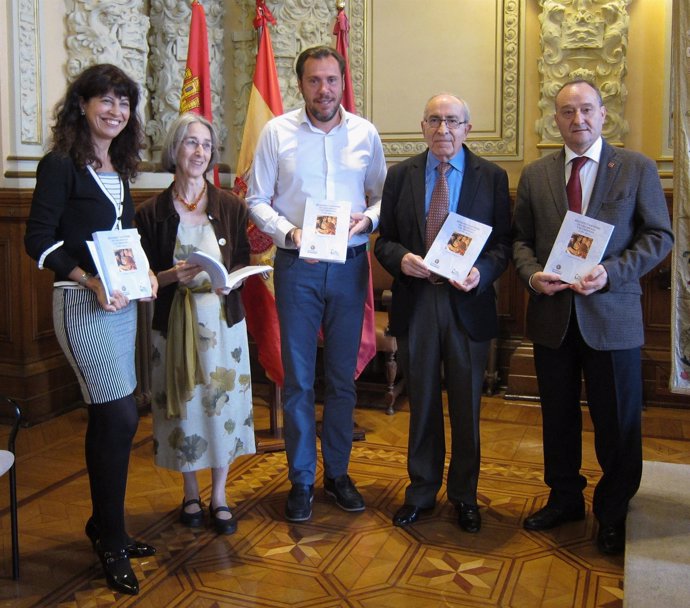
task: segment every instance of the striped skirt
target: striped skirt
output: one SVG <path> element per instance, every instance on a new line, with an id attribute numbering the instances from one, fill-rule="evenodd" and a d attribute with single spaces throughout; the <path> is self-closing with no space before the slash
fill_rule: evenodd
<path id="1" fill-rule="evenodd" d="M 116 312 L 106 312 L 99 306 L 95 293 L 87 288 L 57 288 L 53 289 L 53 316 L 55 332 L 59 343 L 78 379 L 84 401 L 90 404 L 103 403 L 127 396 L 134 392 L 137 383 L 135 365 L 135 345 L 137 321 L 137 302 L 133 301 L 126 307 Z"/>

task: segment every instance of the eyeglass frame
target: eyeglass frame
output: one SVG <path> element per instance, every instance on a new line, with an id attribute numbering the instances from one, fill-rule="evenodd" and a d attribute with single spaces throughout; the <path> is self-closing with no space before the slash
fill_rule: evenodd
<path id="1" fill-rule="evenodd" d="M 440 128 L 441 124 L 445 123 L 447 128 L 451 130 L 459 129 L 463 125 L 468 124 L 469 120 L 460 120 L 455 117 L 444 117 L 432 116 L 428 118 L 424 118 L 424 122 L 432 129 L 436 129 Z M 451 120 L 457 120 L 457 125 L 452 125 L 448 122 Z M 437 125 L 432 124 L 432 121 L 438 121 Z"/>
<path id="2" fill-rule="evenodd" d="M 199 140 L 195 137 L 188 136 L 183 138 L 181 142 L 184 146 L 191 150 L 196 150 L 200 145 L 205 152 L 210 154 L 213 150 L 213 144 L 210 142 L 203 142 Z"/>

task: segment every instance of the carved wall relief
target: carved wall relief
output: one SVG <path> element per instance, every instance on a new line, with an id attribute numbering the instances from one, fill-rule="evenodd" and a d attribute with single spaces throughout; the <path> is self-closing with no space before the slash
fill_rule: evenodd
<path id="1" fill-rule="evenodd" d="M 627 91 L 625 84 L 629 16 L 626 10 L 631 0 L 538 0 L 543 11 L 540 15 L 542 56 L 538 62 L 538 67 L 541 77 L 540 104 L 541 118 L 537 120 L 536 129 L 542 140 L 542 144 L 561 143 L 561 138 L 553 117 L 555 95 L 563 83 L 575 78 L 584 78 L 599 86 L 608 115 L 602 133 L 611 142 L 620 142 L 628 131 L 628 126 L 623 114 Z"/>
<path id="2" fill-rule="evenodd" d="M 111 63 L 120 67 L 137 82 L 141 84 L 141 92 L 142 96 L 140 106 L 143 120 L 147 120 L 148 92 L 145 86 L 148 49 L 146 37 L 149 27 L 149 19 L 145 13 L 144 0 L 67 0 L 66 5 L 67 9 L 65 42 L 68 50 L 67 76 L 70 81 L 88 66 L 98 63 Z"/>
<path id="3" fill-rule="evenodd" d="M 17 7 L 18 13 L 17 17 L 19 50 L 18 55 L 18 73 L 22 73 L 22 77 L 16 80 L 19 90 L 18 117 L 20 124 L 20 143 L 25 144 L 43 144 L 42 102 L 40 94 L 40 71 L 38 13 L 38 8 L 35 0 L 20 0 Z"/>

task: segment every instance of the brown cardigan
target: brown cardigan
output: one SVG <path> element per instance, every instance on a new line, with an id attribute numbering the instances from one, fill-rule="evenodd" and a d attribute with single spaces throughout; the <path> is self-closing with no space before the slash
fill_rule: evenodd
<path id="1" fill-rule="evenodd" d="M 219 189 L 207 182 L 207 214 L 218 241 L 224 265 L 229 271 L 249 264 L 250 248 L 247 232 L 248 209 L 245 203 L 234 194 Z M 173 255 L 180 218 L 173 205 L 172 192 L 173 184 L 160 194 L 142 203 L 138 208 L 135 215 L 136 226 L 141 236 L 142 245 L 148 257 L 152 270 L 156 273 L 173 267 Z M 172 284 L 159 290 L 155 304 L 152 327 L 166 334 L 171 304 L 178 285 Z M 224 299 L 226 320 L 229 327 L 242 320 L 245 315 L 239 290 L 232 290 Z"/>

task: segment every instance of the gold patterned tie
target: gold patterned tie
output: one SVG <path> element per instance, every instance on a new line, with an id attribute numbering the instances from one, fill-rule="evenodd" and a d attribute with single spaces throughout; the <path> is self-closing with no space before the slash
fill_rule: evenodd
<path id="1" fill-rule="evenodd" d="M 582 213 L 582 190 L 580 178 L 580 169 L 588 159 L 588 157 L 580 156 L 572 159 L 571 164 L 571 173 L 566 188 L 567 195 L 568 199 L 569 209 L 574 212 L 578 213 Z"/>
<path id="2" fill-rule="evenodd" d="M 449 163 L 441 162 L 437 168 L 438 175 L 431 195 L 430 206 L 427 216 L 425 232 L 425 244 L 428 251 L 445 220 L 448 214 L 449 202 L 449 192 L 446 173 L 450 167 Z"/>

